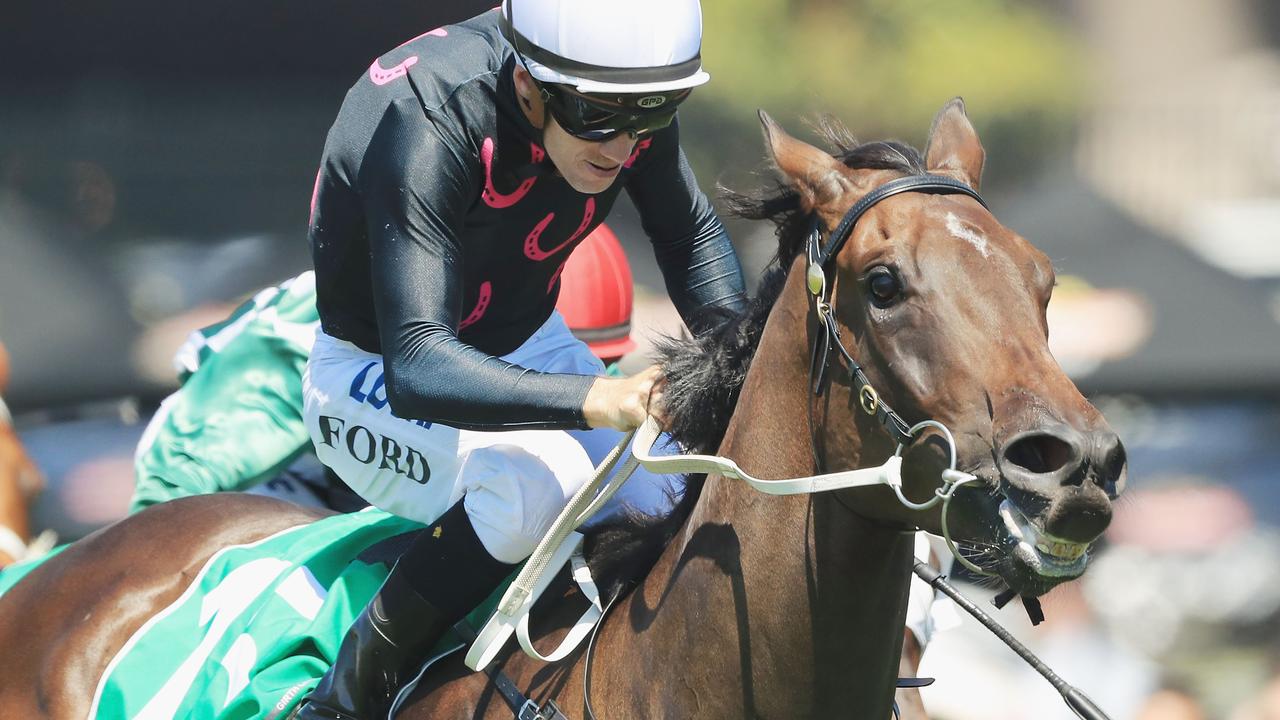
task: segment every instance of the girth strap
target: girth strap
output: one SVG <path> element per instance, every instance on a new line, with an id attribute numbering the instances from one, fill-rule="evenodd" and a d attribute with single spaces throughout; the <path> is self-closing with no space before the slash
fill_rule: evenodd
<path id="1" fill-rule="evenodd" d="M 548 700 L 540 707 L 521 690 L 499 667 L 490 664 L 481 669 L 490 679 L 495 689 L 514 714 L 515 720 L 569 720 L 552 700 Z M 454 626 L 454 629 L 466 643 L 473 643 L 476 639 L 475 631 L 465 621 Z"/>

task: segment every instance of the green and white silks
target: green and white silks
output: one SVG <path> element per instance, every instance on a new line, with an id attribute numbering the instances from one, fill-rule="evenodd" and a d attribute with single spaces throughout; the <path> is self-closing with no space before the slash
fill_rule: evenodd
<path id="1" fill-rule="evenodd" d="M 222 491 L 247 489 L 273 477 L 312 446 L 302 418 L 302 379 L 319 320 L 315 304 L 315 276 L 310 270 L 276 287 L 264 289 L 239 307 L 224 321 L 193 332 L 174 358 L 182 388 L 166 399 L 144 433 L 135 458 L 136 486 L 130 512 L 178 497 Z"/>

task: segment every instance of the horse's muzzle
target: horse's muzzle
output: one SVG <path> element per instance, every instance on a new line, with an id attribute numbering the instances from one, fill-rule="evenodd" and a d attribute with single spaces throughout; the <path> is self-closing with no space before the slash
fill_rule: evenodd
<path id="1" fill-rule="evenodd" d="M 1083 432 L 1064 424 L 1041 425 L 1016 435 L 1002 445 L 997 454 L 999 470 L 1006 484 L 1005 493 L 1021 512 L 1045 533 L 1066 542 L 1089 543 L 1101 535 L 1111 520 L 1111 502 L 1122 490 L 1127 462 L 1124 449 L 1117 435 L 1107 427 Z"/>

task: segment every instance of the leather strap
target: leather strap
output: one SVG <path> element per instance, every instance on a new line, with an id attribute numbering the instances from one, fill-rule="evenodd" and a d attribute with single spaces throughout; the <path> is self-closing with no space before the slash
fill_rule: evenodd
<path id="1" fill-rule="evenodd" d="M 939 194 L 965 194 L 977 200 L 984 208 L 988 207 L 984 200 L 971 188 L 965 183 L 946 176 L 927 174 L 909 176 L 890 181 L 872 190 L 847 211 L 839 224 L 831 231 L 826 244 L 816 256 L 819 266 L 825 268 L 840 250 L 848 239 L 857 221 L 873 206 L 885 198 L 905 192 L 921 192 Z"/>
<path id="2" fill-rule="evenodd" d="M 658 474 L 716 474 L 727 478 L 742 480 L 758 491 L 771 495 L 789 495 L 815 493 L 847 488 L 882 484 L 901 489 L 901 457 L 895 454 L 880 466 L 782 480 L 764 480 L 753 477 L 742 469 L 732 459 L 705 455 L 654 455 L 652 449 L 662 430 L 651 416 L 636 433 L 631 453 L 646 469 Z"/>
<path id="3" fill-rule="evenodd" d="M 466 656 L 465 665 L 476 670 L 482 669 L 496 655 L 502 645 L 527 617 L 534 602 L 550 581 L 552 574 L 565 564 L 581 542 L 582 536 L 572 531 L 597 512 L 633 473 L 638 463 L 634 456 L 629 456 L 609 479 L 610 473 L 635 435 L 634 431 L 624 435 L 617 446 L 608 454 L 591 479 L 580 488 L 559 515 L 502 597 L 496 610 L 486 623 L 480 634 L 480 640 L 473 644 Z M 601 613 L 598 595 L 579 623 L 594 622 Z M 576 644 L 586 637 L 586 632 L 575 631 L 568 637 Z M 526 629 L 521 646 L 533 656 Z M 567 654 L 572 648 L 568 642 L 556 652 Z"/>
<path id="4" fill-rule="evenodd" d="M 908 423 L 882 400 L 861 367 L 844 346 L 839 330 L 831 313 L 827 311 L 823 316 L 830 345 L 834 346 L 844 359 L 849 369 L 851 385 L 855 388 L 858 403 L 862 410 L 875 417 L 899 445 L 909 445 L 912 440 Z M 825 366 L 821 373 L 825 374 Z"/>
<path id="5" fill-rule="evenodd" d="M 549 700 L 540 707 L 532 700 L 504 673 L 496 667 L 486 666 L 482 671 L 489 677 L 495 689 L 511 710 L 516 720 L 569 720 L 552 700 Z M 461 622 L 453 628 L 466 643 L 473 643 L 476 638 L 474 630 L 465 622 Z"/>

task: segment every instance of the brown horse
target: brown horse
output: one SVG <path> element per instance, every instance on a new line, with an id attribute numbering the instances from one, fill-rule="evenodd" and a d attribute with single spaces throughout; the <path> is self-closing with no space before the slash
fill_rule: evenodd
<path id="1" fill-rule="evenodd" d="M 28 456 L 13 428 L 0 420 L 0 528 L 7 529 L 6 536 L 15 538 L 25 545 L 31 538 L 28 512 L 30 501 L 42 485 L 41 476 Z M 0 568 L 22 558 L 23 553 L 19 552 L 17 544 L 10 541 L 0 545 Z"/>
<path id="2" fill-rule="evenodd" d="M 952 430 L 960 469 L 981 478 L 983 487 L 958 489 L 949 511 L 949 529 L 971 560 L 1025 595 L 1037 595 L 1083 571 L 1089 546 L 1105 528 L 1125 474 L 1124 451 L 1095 408 L 1084 399 L 1048 353 L 1044 312 L 1054 281 L 1049 260 L 967 195 L 906 192 L 874 204 L 857 223 L 826 275 L 831 312 L 845 346 L 883 398 L 905 418 L 938 420 Z M 667 527 L 671 541 L 633 590 L 619 598 L 601 626 L 591 659 L 590 705 L 606 718 L 889 717 L 901 646 L 915 525 L 939 533 L 942 510 L 910 511 L 885 486 L 776 498 L 735 481 L 713 477 L 689 491 Z M 933 172 L 978 188 L 985 153 L 958 99 L 938 114 L 925 157 L 896 142 L 854 146 L 837 132 L 838 158 L 794 139 L 762 115 L 770 152 L 788 184 L 770 197 L 736 199 L 747 215 L 780 221 L 777 271 L 765 282 L 756 313 L 699 344 L 699 351 L 671 350 L 668 396 L 674 432 L 698 450 L 714 449 L 757 477 L 778 479 L 878 464 L 896 448 L 882 424 L 860 409 L 866 401 L 844 365 L 833 360 L 822 395 L 812 393 L 810 348 L 825 331 L 808 291 L 803 246 L 814 220 L 826 235 L 861 197 L 892 179 Z M 82 718 L 107 661 L 148 616 L 171 603 L 217 547 L 266 536 L 308 517 L 305 511 L 262 498 L 214 495 L 161 505 L 92 536 L 38 569 L 0 600 L 0 707 L 20 717 Z M 483 676 L 466 673 L 459 659 L 429 675 L 401 709 L 399 718 L 511 718 Z M 552 699 L 573 718 L 586 717 L 584 653 L 553 667 L 510 653 L 498 664 L 538 703 Z M 938 487 L 948 445 L 931 431 L 907 449 L 903 472 L 907 498 L 923 502 Z M 590 550 L 601 560 L 640 537 L 626 528 L 603 533 Z M 546 642 L 562 632 L 571 609 L 559 604 L 535 630 Z M 607 586 L 625 586 L 626 567 L 601 568 Z"/>
<path id="3" fill-rule="evenodd" d="M 906 418 L 939 420 L 955 434 L 960 467 L 986 481 L 981 491 L 960 490 L 951 506 L 950 530 L 977 551 L 970 557 L 1025 595 L 1037 595 L 1084 571 L 1085 549 L 1105 528 L 1127 472 L 1123 448 L 1100 414 L 1079 392 L 1049 353 L 1045 312 L 1055 277 L 1048 258 L 968 196 L 903 193 L 877 203 L 861 218 L 835 262 L 832 306 L 843 338 L 885 399 Z M 601 629 L 593 656 L 590 704 L 606 718 L 889 718 L 913 551 L 905 525 L 940 532 L 939 508 L 923 513 L 906 510 L 886 487 L 772 498 L 735 481 L 709 477 L 671 544 L 636 589 L 618 601 Z M 782 289 L 770 309 L 719 451 L 756 477 L 780 479 L 814 474 L 817 454 L 831 470 L 877 464 L 895 449 L 883 427 L 864 411 L 848 374 L 837 374 L 820 403 L 812 397 L 810 349 L 821 330 L 807 286 L 804 240 L 814 216 L 828 234 L 855 203 L 875 188 L 904 175 L 940 174 L 978 189 L 985 153 L 959 99 L 947 104 L 935 119 L 925 157 L 895 142 L 855 146 L 839 128 L 829 133 L 842 152 L 838 158 L 791 137 L 762 114 L 769 151 L 789 187 L 759 200 L 739 196 L 737 205 L 750 217 L 773 217 L 779 224 Z M 509 718 L 512 714 L 481 677 L 458 670 L 419 689 L 400 717 Z M 574 717 L 584 704 L 584 658 L 552 670 L 516 653 L 502 669 L 538 703 L 550 698 Z M 938 485 L 945 444 L 924 442 L 913 445 L 903 469 L 909 498 L 923 502 Z M 701 403 L 724 390 L 705 376 L 726 364 L 715 352 L 688 360 Z M 715 425 L 714 412 L 673 408 L 677 434 L 687 438 Z M 666 394 L 680 402 L 685 367 Z"/>
<path id="4" fill-rule="evenodd" d="M 0 542 L 0 568 L 22 558 L 14 539 L 24 544 L 32 538 L 28 514 L 30 503 L 43 487 L 43 478 L 26 452 L 12 426 L 2 399 L 0 399 L 0 532 L 10 539 Z M 8 355 L 0 342 L 0 396 L 6 390 L 9 374 Z"/>

